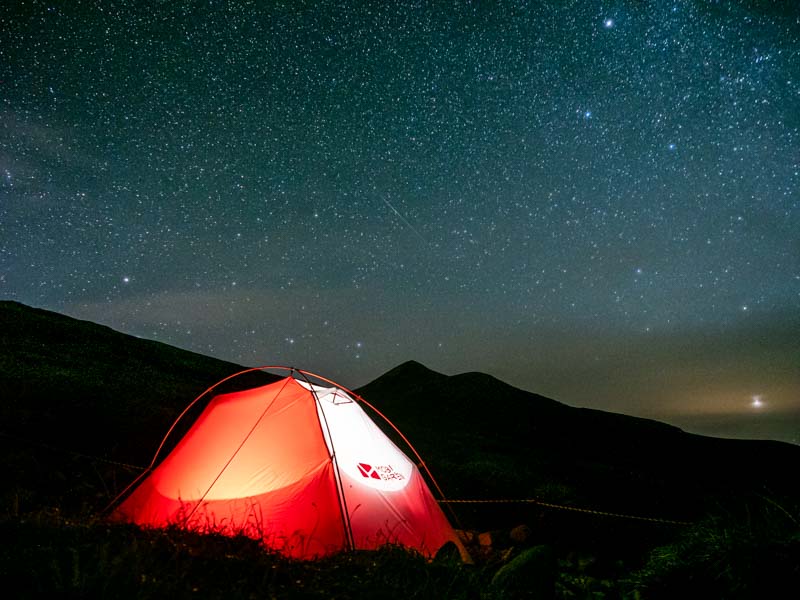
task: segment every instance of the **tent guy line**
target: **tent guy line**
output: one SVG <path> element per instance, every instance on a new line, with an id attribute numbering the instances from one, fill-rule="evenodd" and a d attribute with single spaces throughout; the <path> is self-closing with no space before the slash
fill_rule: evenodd
<path id="1" fill-rule="evenodd" d="M 486 504 L 517 503 L 534 504 L 554 509 L 627 519 L 685 526 L 693 524 L 693 522 L 668 519 L 657 517 L 648 517 L 603 511 L 583 507 L 569 506 L 547 502 L 535 498 L 513 499 L 451 499 L 437 499 L 438 503 L 446 505 L 459 504 Z M 37 440 L 32 440 L 13 435 L 0 431 L 0 436 L 44 448 L 54 452 L 65 453 L 81 458 L 104 463 L 142 472 L 149 472 L 153 468 L 117 461 L 94 455 L 90 455 L 65 448 L 43 443 Z M 424 466 L 418 463 L 417 467 Z"/>
<path id="2" fill-rule="evenodd" d="M 668 524 L 685 526 L 694 524 L 692 522 L 667 519 L 656 517 L 649 517 L 610 512 L 593 509 L 572 506 L 568 506 L 546 502 L 536 499 L 443 499 L 438 502 L 445 504 L 506 504 L 519 503 L 534 504 L 550 508 L 596 515 Z"/>

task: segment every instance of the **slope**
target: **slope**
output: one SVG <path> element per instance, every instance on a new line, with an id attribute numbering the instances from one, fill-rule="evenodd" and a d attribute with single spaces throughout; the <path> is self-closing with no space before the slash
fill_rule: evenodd
<path id="1" fill-rule="evenodd" d="M 107 327 L 14 302 L 2 301 L 0 305 L 0 458 L 6 469 L 0 488 L 0 500 L 7 497 L 16 510 L 54 501 L 78 505 L 103 501 L 137 473 L 136 466 L 147 465 L 167 429 L 183 408 L 210 385 L 244 367 L 118 332 Z M 241 387 L 269 379 L 264 377 L 249 377 L 238 383 Z M 114 463 L 131 464 L 128 469 Z"/>
<path id="2" fill-rule="evenodd" d="M 547 501 L 635 515 L 663 516 L 670 519 L 693 519 L 729 495 L 757 494 L 799 497 L 798 481 L 792 474 L 795 465 L 800 463 L 800 447 L 780 442 L 713 438 L 691 434 L 661 422 L 591 409 L 575 408 L 511 386 L 488 375 L 473 372 L 446 377 L 412 361 L 403 364 L 356 391 L 383 411 L 416 445 L 451 498 L 536 498 Z"/>
<path id="3" fill-rule="evenodd" d="M 450 498 L 538 498 L 550 502 L 614 512 L 688 519 L 704 513 L 709 504 L 731 495 L 754 494 L 798 497 L 798 483 L 792 472 L 800 460 L 800 447 L 776 442 L 728 440 L 692 435 L 663 423 L 594 410 L 576 408 L 515 388 L 481 372 L 446 376 L 412 361 L 390 371 L 356 391 L 386 414 L 417 447 Z M 0 302 L 0 457 L 6 474 L 0 488 L 0 510 L 18 511 L 55 502 L 64 507 L 99 507 L 128 483 L 148 463 L 163 434 L 180 411 L 205 388 L 243 367 L 151 341 L 141 339 L 92 323 L 12 302 Z M 501 510 L 460 510 L 466 521 L 483 522 L 530 520 L 509 505 Z M 265 382 L 269 376 L 238 380 L 238 388 Z"/>

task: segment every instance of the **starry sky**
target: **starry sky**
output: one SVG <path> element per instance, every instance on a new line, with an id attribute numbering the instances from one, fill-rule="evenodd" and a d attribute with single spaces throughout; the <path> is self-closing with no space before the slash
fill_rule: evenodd
<path id="1" fill-rule="evenodd" d="M 353 389 L 411 358 L 448 375 L 475 369 L 565 403 L 660 419 L 699 433 L 800 442 L 800 10 L 793 1 L 501 1 L 343 1 L 17 0 L 0 6 L 0 297 L 109 325 L 121 331 L 246 365 L 285 364 L 316 371 Z"/>

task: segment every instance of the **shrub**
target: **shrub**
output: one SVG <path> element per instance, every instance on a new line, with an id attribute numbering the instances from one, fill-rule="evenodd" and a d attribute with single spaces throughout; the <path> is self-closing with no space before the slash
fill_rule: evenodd
<path id="1" fill-rule="evenodd" d="M 659 547 L 652 551 L 644 567 L 633 574 L 626 582 L 628 589 L 646 598 L 702 597 L 720 599 L 782 597 L 782 590 L 800 589 L 800 520 L 797 507 L 790 508 L 772 499 L 758 496 L 736 507 L 721 508 L 701 521 L 685 530 L 674 543 Z"/>

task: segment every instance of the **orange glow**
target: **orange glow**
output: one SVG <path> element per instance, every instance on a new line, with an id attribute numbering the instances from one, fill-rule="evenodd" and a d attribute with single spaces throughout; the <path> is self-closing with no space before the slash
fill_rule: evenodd
<path id="1" fill-rule="evenodd" d="M 295 558 L 313 558 L 351 547 L 373 549 L 385 543 L 403 544 L 431 557 L 446 541 L 460 542 L 414 464 L 379 430 L 354 399 L 341 390 L 315 386 L 289 377 L 264 387 L 214 397 L 177 446 L 114 511 L 111 518 L 156 527 L 175 525 L 194 530 L 246 535 L 259 539 L 267 546 Z"/>

